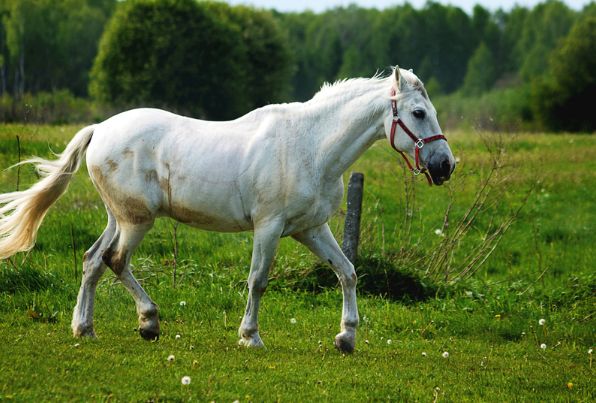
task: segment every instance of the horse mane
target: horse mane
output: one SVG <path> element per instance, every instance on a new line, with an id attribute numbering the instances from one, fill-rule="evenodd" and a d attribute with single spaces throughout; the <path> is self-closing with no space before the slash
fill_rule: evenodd
<path id="1" fill-rule="evenodd" d="M 320 100 L 326 98 L 333 98 L 339 96 L 352 96 L 357 95 L 370 89 L 370 84 L 382 83 L 390 77 L 386 75 L 378 72 L 370 78 L 346 78 L 337 80 L 333 83 L 325 82 L 317 93 L 313 96 L 312 100 Z"/>
<path id="2" fill-rule="evenodd" d="M 370 78 L 350 78 L 340 79 L 332 83 L 327 82 L 323 83 L 321 89 L 314 95 L 312 99 L 317 101 L 327 98 L 334 98 L 340 96 L 356 96 L 369 89 L 371 84 L 380 83 L 392 79 L 396 67 L 392 69 L 390 74 L 378 72 Z M 405 70 L 401 69 L 401 76 L 413 90 L 420 91 L 424 97 L 428 99 L 428 95 L 422 81 L 410 70 Z"/>

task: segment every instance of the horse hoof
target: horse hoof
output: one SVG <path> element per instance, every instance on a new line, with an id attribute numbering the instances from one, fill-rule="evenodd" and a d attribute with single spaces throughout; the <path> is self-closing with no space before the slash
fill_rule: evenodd
<path id="1" fill-rule="evenodd" d="M 256 338 L 254 334 L 250 337 L 242 337 L 238 342 L 239 345 L 242 346 L 249 348 L 265 348 L 265 346 L 257 333 Z"/>
<path id="2" fill-rule="evenodd" d="M 97 338 L 96 337 L 94 330 L 93 325 L 72 325 L 73 336 L 78 338 L 83 337 Z"/>
<path id="3" fill-rule="evenodd" d="M 139 332 L 142 338 L 149 341 L 157 341 L 159 338 L 159 330 L 157 330 L 149 328 L 141 328 L 140 327 Z"/>
<path id="4" fill-rule="evenodd" d="M 355 348 L 355 335 L 352 333 L 342 332 L 336 336 L 334 342 L 335 346 L 340 352 L 345 353 L 353 353 Z"/>
<path id="5" fill-rule="evenodd" d="M 146 340 L 153 341 L 159 339 L 160 329 L 158 310 L 156 305 L 152 305 L 150 308 L 143 312 L 139 316 L 139 332 L 142 338 Z"/>

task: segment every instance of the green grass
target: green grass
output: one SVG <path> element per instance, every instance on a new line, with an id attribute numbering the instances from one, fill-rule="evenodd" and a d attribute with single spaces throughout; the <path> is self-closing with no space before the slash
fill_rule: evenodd
<path id="1" fill-rule="evenodd" d="M 108 271 L 98 287 L 95 322 L 98 339 L 72 339 L 69 324 L 79 285 L 82 254 L 103 230 L 106 213 L 83 168 L 66 194 L 47 215 L 33 251 L 0 263 L 0 400 L 102 400 L 303 401 L 307 400 L 488 401 L 593 401 L 595 393 L 588 349 L 594 346 L 596 190 L 596 137 L 589 135 L 515 135 L 506 137 L 505 185 L 498 188 L 453 257 L 455 266 L 462 261 L 492 222 L 503 221 L 531 187 L 536 187 L 518 218 L 481 269 L 469 280 L 450 285 L 423 277 L 423 268 L 399 258 L 404 250 L 425 256 L 442 240 L 433 231 L 442 227 L 445 207 L 453 199 L 452 220 L 464 214 L 489 166 L 489 156 L 479 134 L 461 132 L 450 135 L 450 145 L 461 161 L 453 181 L 443 188 L 428 188 L 423 179 L 417 181 L 411 233 L 403 229 L 406 205 L 402 164 L 385 143 L 376 144 L 352 169 L 365 172 L 364 211 L 362 221 L 359 305 L 361 320 L 356 353 L 344 356 L 332 348 L 332 339 L 338 331 L 342 294 L 324 278 L 315 258 L 290 239 L 282 240 L 268 292 L 264 297 L 260 316 L 261 334 L 268 349 L 258 352 L 237 347 L 236 330 L 242 316 L 246 297 L 245 284 L 250 258 L 252 234 L 216 234 L 178 226 L 179 251 L 176 286 L 173 286 L 172 221 L 160 220 L 133 257 L 134 272 L 160 307 L 163 334 L 158 342 L 144 342 L 135 331 L 136 317 L 133 300 Z M 0 125 L 0 167 L 7 167 L 17 162 L 16 134 L 20 137 L 23 158 L 32 154 L 48 156 L 63 149 L 78 127 Z M 380 269 L 413 274 L 434 291 L 416 302 L 405 288 L 389 298 L 374 295 L 376 277 Z M 0 172 L 0 192 L 16 189 L 17 169 Z M 31 167 L 21 167 L 19 182 L 21 189 L 37 180 Z M 332 230 L 341 238 L 343 216 L 341 211 L 331 222 Z M 193 379 L 190 385 L 182 386 L 179 379 L 186 374 Z"/>

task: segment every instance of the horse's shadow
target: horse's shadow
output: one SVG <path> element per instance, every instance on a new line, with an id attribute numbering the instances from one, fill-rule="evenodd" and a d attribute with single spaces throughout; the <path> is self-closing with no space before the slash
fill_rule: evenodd
<path id="1" fill-rule="evenodd" d="M 440 288 L 435 284 L 411 271 L 400 267 L 393 263 L 389 258 L 365 255 L 358 257 L 355 265 L 358 276 L 358 283 L 357 287 L 359 294 L 379 296 L 392 300 L 398 300 L 404 303 L 413 303 L 427 300 L 436 296 Z M 334 273 L 325 265 L 321 263 L 317 263 L 298 280 L 289 282 L 281 281 L 282 285 L 296 290 L 317 293 L 333 288 L 339 288 L 339 282 Z"/>

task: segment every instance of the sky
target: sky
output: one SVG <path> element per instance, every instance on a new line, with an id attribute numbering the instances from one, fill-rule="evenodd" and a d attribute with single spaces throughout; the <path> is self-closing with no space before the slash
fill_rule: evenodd
<path id="1" fill-rule="evenodd" d="M 330 8 L 352 4 L 356 4 L 362 7 L 371 8 L 377 8 L 381 9 L 396 5 L 404 4 L 406 0 L 227 0 L 231 4 L 242 4 L 251 5 L 262 8 L 275 9 L 282 12 L 311 10 L 316 12 L 320 12 Z M 450 4 L 459 7 L 470 14 L 475 4 L 479 4 L 492 11 L 501 8 L 505 10 L 510 10 L 513 6 L 518 5 L 530 8 L 545 0 L 438 0 L 437 2 L 443 4 Z M 567 5 L 574 9 L 579 10 L 589 3 L 591 0 L 563 0 Z M 409 0 L 409 3 L 418 8 L 423 7 L 427 0 Z"/>

